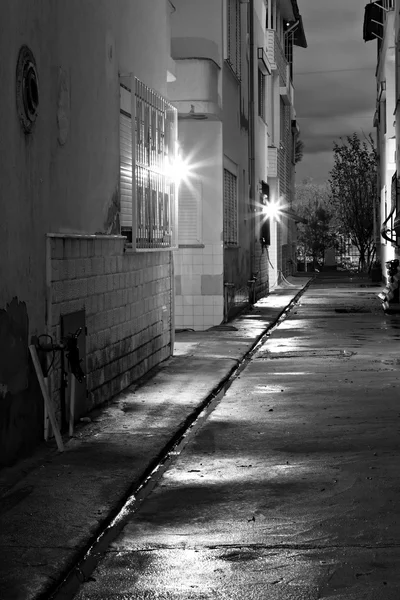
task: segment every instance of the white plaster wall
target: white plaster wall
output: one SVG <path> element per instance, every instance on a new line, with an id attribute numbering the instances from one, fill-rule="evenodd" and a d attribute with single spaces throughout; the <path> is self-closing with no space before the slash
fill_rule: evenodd
<path id="1" fill-rule="evenodd" d="M 393 138 L 395 134 L 394 118 L 393 115 L 395 110 L 396 100 L 396 88 L 395 79 L 396 75 L 395 62 L 395 56 L 393 47 L 394 33 L 394 13 L 388 13 L 387 20 L 385 41 L 381 53 L 379 79 L 386 82 L 386 123 L 385 121 L 386 132 L 384 135 L 383 131 L 383 124 L 380 124 L 380 174 L 381 186 L 380 195 L 381 199 L 380 212 L 381 225 L 383 224 L 391 210 L 391 189 L 392 177 L 396 169 L 396 144 Z M 395 258 L 395 250 L 391 243 L 388 242 L 381 237 L 381 259 L 383 266 L 383 274 L 386 275 L 384 263 Z M 386 211 L 385 208 L 385 198 L 386 200 Z"/>
<path id="2" fill-rule="evenodd" d="M 266 99 L 266 107 L 265 121 L 259 116 L 258 97 L 257 89 L 258 81 L 258 61 L 256 57 L 254 62 L 255 100 L 255 121 L 256 125 L 255 130 L 255 155 L 256 181 L 267 180 L 267 161 L 268 129 L 267 122 L 270 111 L 268 106 L 269 98 Z M 255 2 L 254 29 L 254 51 L 256 56 L 258 47 L 266 47 L 266 30 L 265 26 L 266 20 L 265 2 Z M 266 88 L 266 94 L 268 97 L 268 81 Z"/>
<path id="3" fill-rule="evenodd" d="M 175 328 L 191 328 L 201 330 L 220 323 L 223 318 L 223 255 L 222 236 L 223 224 L 222 187 L 223 183 L 222 124 L 218 121 L 180 121 L 179 132 L 179 140 L 184 157 L 190 157 L 191 171 L 196 180 L 201 182 L 202 196 L 201 208 L 202 230 L 201 247 L 184 247 L 174 253 L 175 275 L 178 280 L 175 301 Z"/>
<path id="4" fill-rule="evenodd" d="M 216 62 L 221 66 L 223 59 L 223 23 L 222 19 L 223 11 L 223 0 L 203 0 L 200 2 L 197 0 L 173 0 L 177 10 L 173 14 L 171 19 L 172 47 L 179 51 L 179 58 L 211 58 L 211 56 L 204 55 L 200 56 L 198 51 L 202 48 L 207 53 L 213 51 Z M 196 54 L 192 53 L 195 48 Z M 186 49 L 187 55 L 184 55 Z"/>

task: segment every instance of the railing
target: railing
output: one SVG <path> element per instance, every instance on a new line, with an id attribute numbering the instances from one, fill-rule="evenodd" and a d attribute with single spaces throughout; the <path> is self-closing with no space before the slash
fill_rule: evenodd
<path id="1" fill-rule="evenodd" d="M 287 86 L 287 72 L 288 62 L 286 58 L 285 53 L 277 34 L 275 30 L 268 29 L 266 30 L 267 40 L 267 46 L 266 51 L 273 70 L 277 70 L 279 74 L 280 78 L 280 86 Z"/>
<path id="2" fill-rule="evenodd" d="M 393 0 L 383 0 L 382 7 L 383 5 L 383 8 L 389 11 L 392 10 L 394 10 L 395 1 Z"/>
<path id="3" fill-rule="evenodd" d="M 155 91 L 149 88 L 140 81 L 135 79 L 136 119 L 135 135 L 136 141 L 135 155 L 136 169 L 136 216 L 137 220 L 136 243 L 136 248 L 157 248 L 170 247 L 172 243 L 173 216 L 176 190 L 175 181 L 169 170 L 175 159 L 177 119 L 177 112 L 175 108 Z"/>
<path id="4" fill-rule="evenodd" d="M 399 221 L 400 213 L 399 209 L 400 207 L 400 183 L 396 172 L 392 175 L 391 192 L 391 210 L 385 221 L 383 223 L 381 227 L 381 235 L 385 240 L 394 245 L 400 246 L 400 225 Z"/>
<path id="5" fill-rule="evenodd" d="M 269 146 L 268 149 L 268 176 L 271 177 L 277 177 L 278 171 L 278 149 L 275 147 Z"/>

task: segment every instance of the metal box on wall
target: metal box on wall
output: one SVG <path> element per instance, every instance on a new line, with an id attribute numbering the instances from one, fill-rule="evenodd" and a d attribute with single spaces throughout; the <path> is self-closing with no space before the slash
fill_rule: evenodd
<path id="1" fill-rule="evenodd" d="M 86 328 L 85 309 L 72 313 L 61 315 L 61 334 L 62 340 L 68 336 L 80 334 L 77 337 L 77 343 L 79 354 L 80 365 L 85 375 L 86 373 Z M 87 395 L 86 378 L 84 377 L 81 381 L 75 380 L 75 408 L 74 413 L 76 421 L 90 410 L 88 402 Z M 70 380 L 68 359 L 64 351 L 62 370 L 63 370 L 62 405 L 62 429 L 66 427 L 69 421 L 69 392 L 68 383 Z"/>

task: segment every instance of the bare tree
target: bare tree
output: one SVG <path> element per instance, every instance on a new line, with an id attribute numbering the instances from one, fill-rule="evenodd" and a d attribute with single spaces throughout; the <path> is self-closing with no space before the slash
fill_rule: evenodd
<path id="1" fill-rule="evenodd" d="M 332 232 L 331 225 L 332 216 L 329 207 L 329 193 L 326 185 L 317 183 L 309 178 L 296 185 L 295 202 L 294 206 L 296 211 L 306 221 L 298 225 L 298 256 L 306 263 L 308 259 L 312 259 L 314 268 L 323 263 L 326 249 L 334 244 L 334 233 Z"/>
<path id="2" fill-rule="evenodd" d="M 361 270 L 367 270 L 374 254 L 373 223 L 373 213 L 374 199 L 377 193 L 377 152 L 373 138 L 370 134 L 363 143 L 360 140 L 356 132 L 352 136 L 348 136 L 339 144 L 335 142 L 333 147 L 334 157 L 334 165 L 331 171 L 329 180 L 331 205 L 335 212 L 335 218 L 339 226 L 340 233 L 350 237 L 352 243 L 359 251 L 359 265 Z"/>

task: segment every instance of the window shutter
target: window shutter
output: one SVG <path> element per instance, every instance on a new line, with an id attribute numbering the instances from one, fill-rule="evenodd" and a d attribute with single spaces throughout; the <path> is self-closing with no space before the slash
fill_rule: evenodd
<path id="1" fill-rule="evenodd" d="M 201 207 L 202 197 L 201 183 L 192 181 L 188 183 L 183 182 L 179 188 L 179 200 L 178 205 L 179 209 L 178 216 L 178 224 L 179 222 L 178 234 L 179 244 L 196 244 L 201 243 L 202 215 Z"/>
<path id="2" fill-rule="evenodd" d="M 238 242 L 238 217 L 237 212 L 238 208 L 237 203 L 237 177 L 225 168 L 224 171 L 224 221 L 223 236 L 225 245 L 230 246 L 236 246 Z"/>
<path id="3" fill-rule="evenodd" d="M 240 81 L 241 77 L 241 22 L 240 5 L 239 0 L 228 0 L 227 5 L 227 61 Z"/>
<path id="4" fill-rule="evenodd" d="M 121 112 L 120 115 L 120 186 L 121 208 L 121 227 L 132 227 L 132 122 L 131 117 Z"/>

